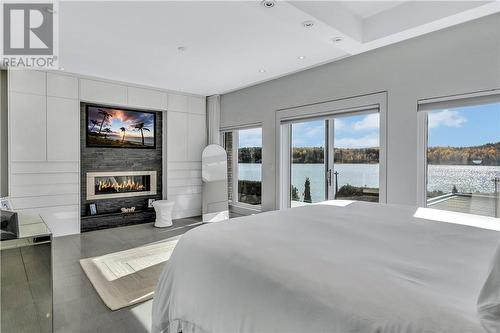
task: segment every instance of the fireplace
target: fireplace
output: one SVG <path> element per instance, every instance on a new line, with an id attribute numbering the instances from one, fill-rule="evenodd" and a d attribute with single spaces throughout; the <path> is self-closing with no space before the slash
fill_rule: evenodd
<path id="1" fill-rule="evenodd" d="M 135 171 L 133 172 L 89 172 L 86 174 L 87 184 L 87 200 L 93 200 L 114 198 L 138 196 L 154 195 L 158 194 L 156 190 L 157 186 L 156 171 Z"/>

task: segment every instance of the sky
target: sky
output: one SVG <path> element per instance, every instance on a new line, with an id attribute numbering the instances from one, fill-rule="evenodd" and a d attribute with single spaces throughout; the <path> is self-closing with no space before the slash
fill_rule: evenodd
<path id="1" fill-rule="evenodd" d="M 239 148 L 248 147 L 262 147 L 262 129 L 260 128 L 254 128 L 250 129 L 238 130 L 238 136 Z"/>
<path id="2" fill-rule="evenodd" d="M 134 130 L 134 125 L 138 123 L 144 122 L 144 127 L 148 128 L 151 131 L 144 131 L 144 137 L 154 137 L 154 115 L 150 113 L 138 112 L 107 108 L 89 107 L 88 110 L 88 127 L 90 130 L 93 126 L 90 120 L 96 120 L 100 123 L 102 120 L 102 115 L 98 113 L 99 109 L 103 109 L 112 115 L 112 117 L 107 119 L 102 128 L 110 128 L 111 131 L 116 134 L 121 135 L 122 133 L 120 129 L 122 127 L 126 127 L 126 136 L 131 137 L 140 137 L 141 135 L 140 131 Z M 93 132 L 98 131 L 100 124 L 94 127 Z"/>
<path id="3" fill-rule="evenodd" d="M 462 147 L 482 145 L 488 143 L 495 143 L 500 141 L 500 103 L 430 111 L 428 119 L 429 137 L 428 143 L 429 147 L 442 146 Z M 379 147 L 379 114 L 374 114 L 339 117 L 334 120 L 335 132 L 334 145 L 338 148 L 360 148 Z M 292 146 L 297 147 L 316 147 L 325 145 L 325 120 L 319 120 L 292 124 Z"/>
<path id="4" fill-rule="evenodd" d="M 338 117 L 334 119 L 334 144 L 336 148 L 370 148 L 379 146 L 379 113 L 372 114 Z M 319 147 L 325 145 L 325 120 L 316 120 L 305 122 L 292 124 L 292 145 L 295 147 Z"/>
<path id="5" fill-rule="evenodd" d="M 488 143 L 495 143 L 500 141 L 500 103 L 475 106 L 431 111 L 428 116 L 428 127 L 429 131 L 428 138 L 428 147 L 443 146 L 461 147 L 482 145 Z"/>

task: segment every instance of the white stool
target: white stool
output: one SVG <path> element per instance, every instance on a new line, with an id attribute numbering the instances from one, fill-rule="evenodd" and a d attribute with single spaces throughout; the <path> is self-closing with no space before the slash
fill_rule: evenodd
<path id="1" fill-rule="evenodd" d="M 157 200 L 152 203 L 156 213 L 156 220 L 154 226 L 157 227 L 167 227 L 172 226 L 172 213 L 174 205 L 174 201 L 162 200 Z"/>

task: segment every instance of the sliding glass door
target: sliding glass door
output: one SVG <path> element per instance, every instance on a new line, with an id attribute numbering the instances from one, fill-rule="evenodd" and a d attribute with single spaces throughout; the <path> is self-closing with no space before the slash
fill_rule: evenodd
<path id="1" fill-rule="evenodd" d="M 288 142 L 289 156 L 287 160 L 289 165 L 289 206 L 293 207 L 333 199 L 341 199 L 379 202 L 380 174 L 379 168 L 380 152 L 380 119 L 378 109 L 372 109 L 358 112 L 340 113 L 329 116 L 298 121 L 292 121 L 283 125 L 289 135 Z"/>

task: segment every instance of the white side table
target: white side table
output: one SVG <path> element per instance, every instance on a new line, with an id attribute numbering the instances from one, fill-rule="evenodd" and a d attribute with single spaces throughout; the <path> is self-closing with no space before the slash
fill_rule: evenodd
<path id="1" fill-rule="evenodd" d="M 172 226 L 172 213 L 174 206 L 174 202 L 166 200 L 157 200 L 152 203 L 156 213 L 156 218 L 154 226 L 157 227 L 167 227 Z"/>

